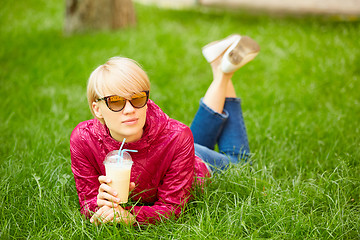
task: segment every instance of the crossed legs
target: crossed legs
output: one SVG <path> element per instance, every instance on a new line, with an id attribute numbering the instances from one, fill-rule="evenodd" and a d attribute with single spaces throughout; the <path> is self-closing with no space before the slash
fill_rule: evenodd
<path id="1" fill-rule="evenodd" d="M 212 170 L 221 169 L 226 169 L 230 163 L 239 163 L 241 160 L 246 161 L 249 155 L 249 148 L 247 136 L 241 108 L 240 99 L 236 97 L 236 93 L 231 78 L 234 73 L 223 73 L 220 68 L 221 56 L 211 63 L 213 74 L 213 80 L 200 102 L 200 107 L 193 120 L 191 127 L 194 137 L 196 155 L 209 164 Z M 218 144 L 219 152 L 214 151 L 215 144 Z"/>

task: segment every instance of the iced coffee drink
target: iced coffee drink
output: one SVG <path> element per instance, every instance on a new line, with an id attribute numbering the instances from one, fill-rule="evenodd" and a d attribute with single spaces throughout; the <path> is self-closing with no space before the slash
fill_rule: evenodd
<path id="1" fill-rule="evenodd" d="M 108 185 L 114 189 L 117 193 L 116 197 L 120 199 L 120 203 L 128 203 L 129 187 L 130 182 L 131 168 L 133 163 L 130 154 L 126 152 L 119 154 L 118 149 L 109 153 L 106 157 L 104 163 L 106 172 L 106 176 L 110 178 L 111 182 Z"/>

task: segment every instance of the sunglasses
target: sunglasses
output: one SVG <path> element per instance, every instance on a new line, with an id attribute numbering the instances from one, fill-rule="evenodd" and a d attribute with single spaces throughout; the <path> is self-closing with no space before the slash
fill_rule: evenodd
<path id="1" fill-rule="evenodd" d="M 105 101 L 107 106 L 111 111 L 118 112 L 124 109 L 125 105 L 126 105 L 126 101 L 129 101 L 131 105 L 135 108 L 141 108 L 145 106 L 146 105 L 149 98 L 149 91 L 144 91 L 131 95 L 131 99 L 129 100 L 123 97 L 115 95 L 107 96 L 96 100 L 96 102 L 104 100 Z"/>

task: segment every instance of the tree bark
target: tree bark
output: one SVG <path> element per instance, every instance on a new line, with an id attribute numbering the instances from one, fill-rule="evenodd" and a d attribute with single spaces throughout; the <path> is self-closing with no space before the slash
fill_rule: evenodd
<path id="1" fill-rule="evenodd" d="M 67 34 L 71 34 L 79 32 L 84 32 L 96 30 L 112 30 L 134 25 L 136 24 L 136 18 L 133 4 L 131 0 L 66 0 L 65 32 Z"/>

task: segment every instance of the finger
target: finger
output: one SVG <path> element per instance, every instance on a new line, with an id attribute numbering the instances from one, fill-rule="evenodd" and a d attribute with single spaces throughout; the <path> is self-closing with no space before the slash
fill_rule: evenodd
<path id="1" fill-rule="evenodd" d="M 101 221 L 101 216 L 105 210 L 102 206 L 98 211 L 94 213 L 90 220 L 91 223 L 95 223 L 95 224 Z"/>
<path id="2" fill-rule="evenodd" d="M 119 203 L 120 201 L 120 199 L 109 194 L 110 193 L 105 192 L 101 192 L 97 195 L 97 199 L 101 200 L 105 200 L 110 202 Z"/>
<path id="3" fill-rule="evenodd" d="M 104 184 L 101 184 L 99 188 L 99 192 L 106 192 L 114 196 L 118 195 L 117 194 L 117 192 L 108 185 L 103 183 Z"/>
<path id="4" fill-rule="evenodd" d="M 97 225 L 102 221 L 100 216 L 96 215 L 93 215 L 90 220 L 91 223 Z"/>
<path id="5" fill-rule="evenodd" d="M 111 179 L 109 177 L 102 175 L 98 177 L 98 179 L 100 183 L 100 184 L 105 183 L 110 183 L 111 181 Z"/>
<path id="6" fill-rule="evenodd" d="M 102 207 L 94 214 L 93 219 L 94 217 L 93 222 L 97 225 L 103 223 L 104 223 L 104 219 L 108 214 L 108 212 L 111 212 L 113 208 L 111 208 L 107 206 L 104 206 Z"/>
<path id="7" fill-rule="evenodd" d="M 97 201 L 97 205 L 100 207 L 107 206 L 111 208 L 116 207 L 118 207 L 118 203 L 105 200 L 101 199 L 98 199 Z"/>
<path id="8" fill-rule="evenodd" d="M 115 219 L 116 219 L 117 216 L 119 216 L 118 210 L 117 212 L 115 208 L 113 208 L 103 214 L 103 223 L 106 223 L 111 222 Z"/>
<path id="9" fill-rule="evenodd" d="M 93 223 L 94 223 L 95 219 L 94 215 L 90 218 L 90 222 Z"/>
<path id="10" fill-rule="evenodd" d="M 118 205 L 117 203 L 113 203 L 105 200 L 99 199 L 98 198 L 97 203 L 98 207 L 108 206 L 109 207 L 117 207 Z"/>
<path id="11" fill-rule="evenodd" d="M 135 188 L 135 183 L 134 182 L 130 182 L 129 190 L 130 192 L 134 190 Z"/>

